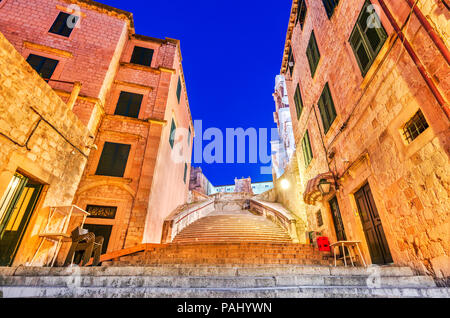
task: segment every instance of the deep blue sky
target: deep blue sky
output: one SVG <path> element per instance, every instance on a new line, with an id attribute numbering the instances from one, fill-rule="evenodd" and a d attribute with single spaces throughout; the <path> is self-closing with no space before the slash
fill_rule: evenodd
<path id="1" fill-rule="evenodd" d="M 181 49 L 188 96 L 193 119 L 203 119 L 203 129 L 216 126 L 225 132 L 225 128 L 276 127 L 273 121 L 274 102 L 272 97 L 275 76 L 279 73 L 291 4 L 291 0 L 264 1 L 248 0 L 209 1 L 203 0 L 138 1 L 134 0 L 98 0 L 104 3 L 133 13 L 135 22 L 136 33 L 159 38 L 173 38 L 181 40 Z M 260 175 L 260 164 L 204 164 L 200 165 L 207 178 L 215 185 L 234 184 L 234 177 L 251 177 L 255 182 L 271 180 L 271 175 Z"/>

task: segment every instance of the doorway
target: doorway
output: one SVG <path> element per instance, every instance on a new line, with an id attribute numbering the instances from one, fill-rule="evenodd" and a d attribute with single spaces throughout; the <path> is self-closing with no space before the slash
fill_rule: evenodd
<path id="1" fill-rule="evenodd" d="M 346 238 L 345 229 L 343 224 L 337 198 L 335 195 L 329 202 L 331 212 L 334 225 L 336 234 L 337 241 L 344 241 L 348 238 Z"/>
<path id="2" fill-rule="evenodd" d="M 21 174 L 16 172 L 9 184 L 3 196 L 0 200 L 0 266 L 10 266 L 13 262 L 16 253 L 29 222 L 31 216 L 34 211 L 40 195 L 43 185 L 33 181 Z"/>
<path id="3" fill-rule="evenodd" d="M 355 198 L 362 224 L 363 229 L 373 264 L 385 264 L 392 263 L 393 261 L 380 218 L 368 182 L 362 188 L 355 193 Z"/>

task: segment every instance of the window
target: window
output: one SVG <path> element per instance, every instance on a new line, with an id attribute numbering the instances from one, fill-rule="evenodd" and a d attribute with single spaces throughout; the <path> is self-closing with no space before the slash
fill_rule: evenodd
<path id="1" fill-rule="evenodd" d="M 143 99 L 143 95 L 126 92 L 121 92 L 119 98 L 115 111 L 115 115 L 128 116 L 126 117 L 138 118 L 139 113 L 141 105 Z"/>
<path id="2" fill-rule="evenodd" d="M 321 210 L 320 210 L 316 212 L 317 226 L 320 227 L 323 225 L 323 220 Z"/>
<path id="3" fill-rule="evenodd" d="M 303 107 L 303 103 L 301 95 L 300 87 L 298 83 L 297 86 L 294 97 L 295 107 L 296 105 L 297 118 L 299 119 L 301 115 Z"/>
<path id="4" fill-rule="evenodd" d="M 177 90 L 176 94 L 177 94 L 178 103 L 180 103 L 181 96 L 182 86 L 181 80 L 179 76 L 178 81 Z"/>
<path id="5" fill-rule="evenodd" d="M 419 110 L 403 127 L 403 133 L 404 137 L 408 143 L 410 143 L 417 138 L 420 134 L 426 130 L 429 126 L 421 110 Z"/>
<path id="6" fill-rule="evenodd" d="M 171 128 L 170 132 L 169 141 L 171 148 L 173 148 L 175 140 L 176 129 L 176 125 L 174 119 L 172 119 Z"/>
<path id="7" fill-rule="evenodd" d="M 332 16 L 334 12 L 335 7 L 338 5 L 339 1 L 340 0 L 322 0 L 324 6 L 328 17 L 330 19 Z"/>
<path id="8" fill-rule="evenodd" d="M 311 162 L 313 158 L 313 156 L 310 141 L 309 134 L 308 130 L 307 130 L 302 140 L 302 147 L 305 164 L 305 167 L 308 167 Z"/>
<path id="9" fill-rule="evenodd" d="M 184 178 L 183 176 L 184 183 L 186 183 L 187 171 L 187 165 L 185 162 L 184 173 Z"/>
<path id="10" fill-rule="evenodd" d="M 292 47 L 289 47 L 288 64 L 288 68 L 290 76 L 291 75 L 293 74 L 294 66 L 295 66 L 295 62 L 293 54 Z"/>
<path id="11" fill-rule="evenodd" d="M 52 59 L 32 54 L 30 54 L 27 59 L 27 61 L 30 65 L 40 76 L 48 81 L 48 79 L 50 79 L 54 72 L 57 65 L 58 65 L 59 61 Z"/>
<path id="12" fill-rule="evenodd" d="M 71 15 L 67 13 L 63 12 L 60 12 L 49 31 L 51 33 L 57 34 L 62 36 L 69 37 L 78 21 L 79 17 L 75 15 Z"/>
<path id="13" fill-rule="evenodd" d="M 307 10 L 307 8 L 305 0 L 300 0 L 298 4 L 298 9 L 297 13 L 296 24 L 299 22 L 302 30 L 303 28 L 306 16 Z"/>
<path id="14" fill-rule="evenodd" d="M 116 214 L 117 208 L 118 207 L 107 206 L 87 205 L 86 210 L 86 211 L 91 214 L 87 217 L 92 218 L 93 218 L 114 219 Z"/>
<path id="15" fill-rule="evenodd" d="M 189 125 L 188 136 L 188 145 L 190 145 L 191 136 L 192 132 L 191 134 L 191 129 Z"/>
<path id="16" fill-rule="evenodd" d="M 334 105 L 328 83 L 326 83 L 318 104 L 321 116 L 325 134 L 328 132 L 337 115 L 336 114 L 335 106 Z"/>
<path id="17" fill-rule="evenodd" d="M 125 170 L 128 158 L 131 145 L 115 143 L 105 142 L 98 166 L 97 168 L 96 175 L 110 176 L 117 177 L 123 177 Z"/>
<path id="18" fill-rule="evenodd" d="M 151 66 L 154 50 L 137 46 L 135 46 L 134 49 L 130 63 L 137 64 L 145 66 Z"/>
<path id="19" fill-rule="evenodd" d="M 363 8 L 359 16 L 356 24 L 353 30 L 349 41 L 363 76 L 365 76 L 373 63 L 377 55 L 381 49 L 387 38 L 387 34 L 381 23 L 381 22 L 375 10 L 370 10 L 371 2 L 367 0 L 366 1 Z"/>
<path id="20" fill-rule="evenodd" d="M 312 31 L 310 39 L 308 45 L 306 53 L 308 60 L 311 72 L 311 76 L 314 77 L 320 58 L 320 53 L 317 44 L 316 37 L 315 39 L 314 31 Z"/>

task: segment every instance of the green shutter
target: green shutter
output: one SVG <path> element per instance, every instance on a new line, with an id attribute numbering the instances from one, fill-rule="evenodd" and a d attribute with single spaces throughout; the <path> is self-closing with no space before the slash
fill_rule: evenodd
<path id="1" fill-rule="evenodd" d="M 320 58 L 320 53 L 318 48 L 316 39 L 314 33 L 314 31 L 312 31 L 310 39 L 308 45 L 306 53 L 308 60 L 311 72 L 311 76 L 314 77 Z"/>
<path id="2" fill-rule="evenodd" d="M 371 4 L 370 0 L 366 0 L 366 1 L 358 18 L 350 37 L 349 41 L 363 76 L 365 76 L 376 58 L 376 57 L 387 39 L 387 34 L 376 12 L 369 13 L 368 8 Z M 371 13 L 378 21 L 374 21 L 381 24 L 380 28 L 369 26 L 367 23 Z"/>
<path id="3" fill-rule="evenodd" d="M 311 162 L 313 158 L 313 157 L 310 140 L 308 130 L 306 130 L 305 134 L 302 140 L 302 149 L 305 163 L 305 167 L 308 167 Z"/>
<path id="4" fill-rule="evenodd" d="M 184 179 L 183 177 L 184 183 L 186 183 L 187 171 L 187 165 L 185 162 L 184 173 Z"/>
<path id="5" fill-rule="evenodd" d="M 169 141 L 171 148 L 173 148 L 175 139 L 176 123 L 175 125 L 174 119 L 172 119 L 171 128 L 170 132 Z"/>
<path id="6" fill-rule="evenodd" d="M 297 86 L 294 97 L 295 107 L 296 105 L 297 118 L 299 119 L 301 115 L 303 108 L 303 104 L 302 100 L 300 87 L 298 83 Z"/>
<path id="7" fill-rule="evenodd" d="M 181 96 L 182 86 L 181 80 L 179 76 L 178 81 L 177 90 L 176 94 L 177 94 L 178 103 L 180 103 Z"/>
<path id="8" fill-rule="evenodd" d="M 334 104 L 329 87 L 329 83 L 326 83 L 321 96 L 319 100 L 318 105 L 321 116 L 324 129 L 324 134 L 326 134 L 329 130 L 337 115 L 336 112 Z"/>

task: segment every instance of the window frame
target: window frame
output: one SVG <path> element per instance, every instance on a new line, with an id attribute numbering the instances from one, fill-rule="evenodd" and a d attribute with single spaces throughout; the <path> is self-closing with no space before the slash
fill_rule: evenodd
<path id="1" fill-rule="evenodd" d="M 95 171 L 95 175 L 98 176 L 114 177 L 123 178 L 125 174 L 130 157 L 131 149 L 131 144 L 126 144 L 109 141 L 105 141 L 103 145 L 103 148 L 98 161 L 96 170 Z M 126 159 L 124 162 L 121 173 L 119 173 L 115 174 L 110 171 L 109 172 L 103 171 L 107 169 L 105 168 L 104 167 L 105 163 L 103 161 L 108 159 L 103 155 L 107 156 L 105 154 L 105 148 L 110 146 L 108 145 L 115 145 L 116 149 L 113 150 L 116 155 L 118 151 L 119 152 L 118 146 L 125 146 L 127 154 L 126 155 Z M 114 157 L 114 158 L 115 163 L 118 159 Z"/>
<path id="2" fill-rule="evenodd" d="M 316 74 L 321 57 L 320 50 L 319 51 L 317 40 L 315 36 L 314 30 L 312 30 L 310 38 L 308 42 L 307 51 L 306 49 L 306 54 L 309 66 L 310 66 L 311 77 L 314 78 L 315 74 Z M 317 58 L 317 60 L 314 59 Z"/>
<path id="3" fill-rule="evenodd" d="M 127 91 L 120 91 L 120 92 L 116 105 L 115 109 L 114 114 L 115 115 L 123 116 L 131 118 L 139 118 L 139 116 L 144 98 L 144 94 L 135 93 Z M 139 105 L 137 108 L 137 112 L 136 116 L 130 116 L 130 108 L 132 99 L 131 96 L 132 95 L 136 96 L 141 98 L 140 99 Z M 124 113 L 118 113 L 118 107 L 122 97 L 126 95 L 130 95 L 127 102 L 126 110 L 127 110 L 126 114 Z"/>
<path id="4" fill-rule="evenodd" d="M 328 81 L 324 87 L 321 95 L 318 102 L 318 106 L 321 117 L 325 135 L 328 133 L 331 127 L 337 118 L 337 114 L 336 109 L 329 85 Z M 330 103 L 328 104 L 325 103 L 326 101 L 327 98 Z M 327 114 L 327 118 L 323 117 Z"/>
<path id="5" fill-rule="evenodd" d="M 348 41 L 351 47 L 358 65 L 360 69 L 362 76 L 365 77 L 376 59 L 382 48 L 388 38 L 388 35 L 383 25 L 382 26 L 380 15 L 379 17 L 375 10 L 372 14 L 376 14 L 379 22 L 381 26 L 380 28 L 375 28 L 377 34 L 380 41 L 378 47 L 374 50 L 370 44 L 370 40 L 369 39 L 365 32 L 367 32 L 368 28 L 364 32 L 361 27 L 360 22 L 366 11 L 368 6 L 372 4 L 370 0 L 365 0 L 363 7 L 360 12 L 354 26 Z M 362 46 L 369 60 L 366 66 L 367 67 L 363 67 L 362 62 L 359 57 L 358 52 L 361 47 Z M 359 40 L 358 43 L 354 44 L 354 36 L 358 36 Z"/>
<path id="6" fill-rule="evenodd" d="M 302 139 L 302 150 L 305 164 L 305 168 L 309 167 L 314 157 L 312 150 L 311 142 L 310 139 L 309 134 L 309 130 L 307 129 Z"/>
<path id="7" fill-rule="evenodd" d="M 49 82 L 49 81 L 55 73 L 55 71 L 57 68 L 60 62 L 60 60 L 58 60 L 40 55 L 34 54 L 35 53 L 30 53 L 27 58 L 26 60 L 29 65 L 47 82 Z M 55 61 L 56 63 L 53 68 L 52 72 L 51 72 L 50 76 L 46 77 L 45 78 L 41 72 L 44 63 L 48 61 Z M 38 63 L 41 65 L 39 70 L 37 70 L 32 64 L 31 65 L 29 60 L 31 56 L 40 58 L 42 60 Z"/>
<path id="8" fill-rule="evenodd" d="M 332 19 L 331 18 L 336 10 L 336 8 L 339 4 L 339 0 L 322 0 L 323 5 L 327 15 L 328 19 Z"/>
<path id="9" fill-rule="evenodd" d="M 169 134 L 169 143 L 171 147 L 171 149 L 173 149 L 175 142 L 176 132 L 177 126 L 176 128 L 176 123 L 174 118 L 172 118 L 171 126 Z M 174 131 L 175 133 L 175 134 L 173 133 Z"/>
<path id="10" fill-rule="evenodd" d="M 65 38 L 70 38 L 76 26 L 79 22 L 81 17 L 77 15 L 68 13 L 63 11 L 60 11 L 54 21 L 48 32 L 49 33 L 64 37 Z M 71 16 L 75 17 L 76 21 L 73 28 L 68 27 L 67 25 L 67 21 Z M 59 22 L 61 16 L 65 15 L 64 22 Z M 52 30 L 57 27 L 58 22 L 63 24 L 60 25 L 58 30 Z M 71 30 L 66 32 L 68 32 L 68 34 L 62 32 L 65 30 Z"/>
<path id="11" fill-rule="evenodd" d="M 306 19 L 307 14 L 308 10 L 306 3 L 306 0 L 299 0 L 298 4 L 296 20 L 295 24 L 296 26 L 299 22 L 300 24 L 301 30 L 303 30 Z"/>
<path id="12" fill-rule="evenodd" d="M 294 102 L 296 109 L 297 115 L 297 119 L 300 119 L 304 106 L 302 98 L 301 89 L 299 83 L 297 83 L 297 86 L 294 95 Z"/>
<path id="13" fill-rule="evenodd" d="M 132 53 L 130 59 L 130 63 L 133 64 L 140 65 L 146 67 L 151 67 L 154 57 L 155 53 L 154 49 L 141 46 L 137 45 L 134 45 Z M 148 63 L 143 63 L 143 60 L 145 55 L 141 53 L 145 52 L 146 51 L 151 51 L 151 57 L 149 62 Z M 137 49 L 138 50 L 142 50 L 142 51 L 138 57 Z M 137 59 L 138 61 L 135 60 Z"/>

